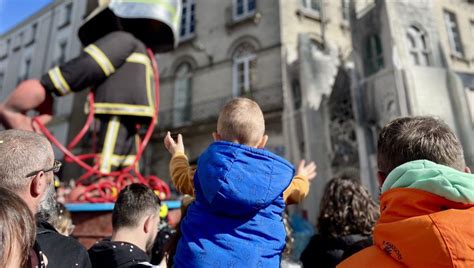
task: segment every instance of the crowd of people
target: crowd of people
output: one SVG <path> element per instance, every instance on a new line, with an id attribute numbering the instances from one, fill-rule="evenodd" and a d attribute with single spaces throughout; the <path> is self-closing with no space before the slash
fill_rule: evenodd
<path id="1" fill-rule="evenodd" d="M 171 155 L 169 168 L 172 182 L 177 191 L 186 196 L 182 210 L 183 216 L 177 232 L 172 235 L 163 248 L 163 257 L 157 264 L 150 256 L 160 225 L 160 201 L 156 194 L 145 185 L 133 184 L 126 186 L 119 194 L 112 213 L 112 237 L 97 242 L 88 251 L 70 235 L 74 227 L 67 211 L 56 202 L 53 181 L 61 163 L 54 159 L 52 147 L 46 138 L 33 132 L 21 130 L 0 130 L 0 267 L 280 267 L 288 233 L 283 216 L 288 205 L 300 203 L 309 193 L 310 183 L 316 175 L 316 165 L 312 162 L 301 161 L 296 170 L 287 160 L 264 149 L 268 140 L 263 113 L 256 102 L 245 98 L 236 98 L 225 104 L 219 115 L 216 132 L 212 134 L 214 141 L 201 155 L 196 167 L 189 164 L 181 134 L 174 139 L 168 132 L 163 143 Z M 441 120 L 430 117 L 404 117 L 393 120 L 381 130 L 377 147 L 378 181 L 381 188 L 380 202 L 375 202 L 356 175 L 349 173 L 340 174 L 328 182 L 324 190 L 316 232 L 301 256 L 302 267 L 474 267 L 474 178 L 464 160 L 462 146 L 452 130 Z"/>

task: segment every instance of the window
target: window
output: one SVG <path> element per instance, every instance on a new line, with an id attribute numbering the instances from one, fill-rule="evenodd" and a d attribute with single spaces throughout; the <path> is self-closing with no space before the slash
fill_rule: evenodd
<path id="1" fill-rule="evenodd" d="M 462 57 L 464 55 L 461 38 L 460 33 L 455 14 L 451 12 L 445 10 L 444 13 L 444 17 L 448 35 L 450 48 L 451 48 L 452 53 L 456 56 Z"/>
<path id="2" fill-rule="evenodd" d="M 66 62 L 66 55 L 67 41 L 64 41 L 59 44 L 59 51 L 58 64 L 60 65 Z"/>
<path id="3" fill-rule="evenodd" d="M 253 46 L 247 43 L 244 43 L 238 47 L 234 54 L 233 61 L 233 96 L 250 96 L 252 90 L 255 85 L 256 75 L 256 56 L 254 53 L 255 50 Z"/>
<path id="4" fill-rule="evenodd" d="M 181 21 L 180 36 L 180 40 L 184 40 L 189 39 L 193 37 L 195 32 L 195 0 L 183 0 L 182 3 L 182 12 Z"/>
<path id="5" fill-rule="evenodd" d="M 426 66 L 430 66 L 430 52 L 428 48 L 429 47 L 427 38 L 425 33 L 415 26 L 411 26 L 407 32 L 407 39 L 408 52 L 410 57 L 413 64 L 417 65 Z"/>
<path id="6" fill-rule="evenodd" d="M 321 8 L 321 4 L 320 0 L 300 0 L 301 7 L 304 12 L 312 14 L 319 16 L 320 14 Z"/>
<path id="7" fill-rule="evenodd" d="M 37 31 L 38 23 L 33 23 L 35 24 L 32 24 L 30 31 L 27 32 L 27 37 L 26 44 L 24 45 L 28 46 L 34 43 Z"/>
<path id="8" fill-rule="evenodd" d="M 8 39 L 7 42 L 6 53 L 7 51 L 6 55 L 8 55 L 10 49 L 11 43 L 11 39 Z"/>
<path id="9" fill-rule="evenodd" d="M 65 17 L 64 24 L 66 25 L 70 24 L 70 23 L 72 19 L 72 3 L 70 3 L 66 5 L 65 10 Z"/>
<path id="10" fill-rule="evenodd" d="M 256 0 L 234 0 L 233 10 L 234 10 L 233 14 L 234 20 L 238 20 L 250 17 L 255 14 L 256 6 Z"/>
<path id="11" fill-rule="evenodd" d="M 23 40 L 24 33 L 22 32 L 21 32 L 14 37 L 12 47 L 13 45 L 13 51 L 17 51 L 21 48 Z"/>
<path id="12" fill-rule="evenodd" d="M 341 0 L 341 9 L 343 20 L 343 21 L 348 22 L 350 19 L 350 0 Z"/>
<path id="13" fill-rule="evenodd" d="M 34 42 L 36 37 L 37 30 L 38 24 L 36 23 L 35 22 L 32 26 L 32 42 Z"/>
<path id="14" fill-rule="evenodd" d="M 294 109 L 297 110 L 301 108 L 302 100 L 302 95 L 300 83 L 297 79 L 294 79 L 292 82 L 292 89 L 293 101 Z"/>
<path id="15" fill-rule="evenodd" d="M 69 3 L 64 7 L 60 22 L 58 28 L 62 28 L 70 24 L 72 19 L 72 13 L 73 3 Z"/>
<path id="16" fill-rule="evenodd" d="M 29 58 L 25 60 L 25 64 L 24 79 L 28 79 L 30 75 L 31 69 L 31 58 L 30 60 Z"/>
<path id="17" fill-rule="evenodd" d="M 365 62 L 365 67 L 366 75 L 369 75 L 375 73 L 384 67 L 383 51 L 381 42 L 379 36 L 376 34 L 369 36 L 366 41 Z"/>
<path id="18" fill-rule="evenodd" d="M 17 84 L 18 84 L 23 81 L 29 78 L 31 71 L 31 60 L 30 58 L 26 58 L 23 65 L 20 73 L 18 77 L 17 78 Z"/>
<path id="19" fill-rule="evenodd" d="M 0 72 L 0 93 L 2 91 L 3 87 L 4 77 L 4 73 L 2 72 Z"/>
<path id="20" fill-rule="evenodd" d="M 191 67 L 189 63 L 182 63 L 177 69 L 176 74 L 175 87 L 174 106 L 175 110 L 173 114 L 173 122 L 174 126 L 179 126 L 186 122 L 190 122 L 191 118 L 191 111 L 192 89 L 192 76 Z"/>
<path id="21" fill-rule="evenodd" d="M 0 59 L 4 59 L 5 58 L 8 56 L 9 44 L 9 40 L 7 41 L 0 41 Z"/>

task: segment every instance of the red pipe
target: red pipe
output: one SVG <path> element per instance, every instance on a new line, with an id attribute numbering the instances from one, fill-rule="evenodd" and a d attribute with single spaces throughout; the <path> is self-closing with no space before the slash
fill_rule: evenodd
<path id="1" fill-rule="evenodd" d="M 94 121 L 94 112 L 93 114 L 94 108 L 94 94 L 91 90 L 88 95 L 89 101 L 89 113 L 86 122 L 84 126 L 76 137 L 68 144 L 67 149 L 69 150 L 73 150 L 74 148 L 80 141 L 87 132 L 89 130 L 90 126 Z"/>

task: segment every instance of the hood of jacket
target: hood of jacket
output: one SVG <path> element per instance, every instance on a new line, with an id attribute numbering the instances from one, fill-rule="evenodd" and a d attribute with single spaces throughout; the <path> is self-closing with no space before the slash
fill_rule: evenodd
<path id="1" fill-rule="evenodd" d="M 382 194 L 392 189 L 399 188 L 419 189 L 445 198 L 452 201 L 469 204 L 474 203 L 474 175 L 469 173 L 462 172 L 455 169 L 426 160 L 416 160 L 404 164 L 394 169 L 387 177 L 382 187 Z"/>
<path id="2" fill-rule="evenodd" d="M 398 262 L 410 267 L 474 267 L 474 175 L 460 171 L 425 160 L 417 160 L 399 166 L 390 173 L 383 185 L 380 208 L 381 216 L 374 229 L 374 241 L 376 246 Z"/>
<path id="3" fill-rule="evenodd" d="M 254 213 L 270 204 L 277 198 L 281 196 L 283 192 L 289 185 L 294 175 L 294 168 L 288 161 L 270 152 L 263 149 L 258 149 L 247 146 L 228 142 L 221 141 L 212 143 L 205 152 L 199 157 L 197 172 L 198 181 L 196 187 L 201 189 L 202 194 L 212 209 L 217 211 L 235 215 L 240 215 Z"/>

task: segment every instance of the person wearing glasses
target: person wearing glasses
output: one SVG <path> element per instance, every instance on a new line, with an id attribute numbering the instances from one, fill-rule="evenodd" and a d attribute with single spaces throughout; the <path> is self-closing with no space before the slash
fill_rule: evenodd
<path id="1" fill-rule="evenodd" d="M 36 252 L 38 256 L 45 256 L 48 262 L 48 267 L 91 267 L 86 249 L 78 242 L 72 238 L 61 235 L 47 220 L 56 216 L 56 203 L 54 184 L 54 173 L 60 171 L 61 163 L 54 159 L 54 155 L 50 142 L 44 137 L 31 131 L 17 130 L 0 131 L 0 185 L 5 188 L 17 194 L 25 202 L 32 213 L 36 216 L 37 222 L 36 242 L 38 246 Z"/>

